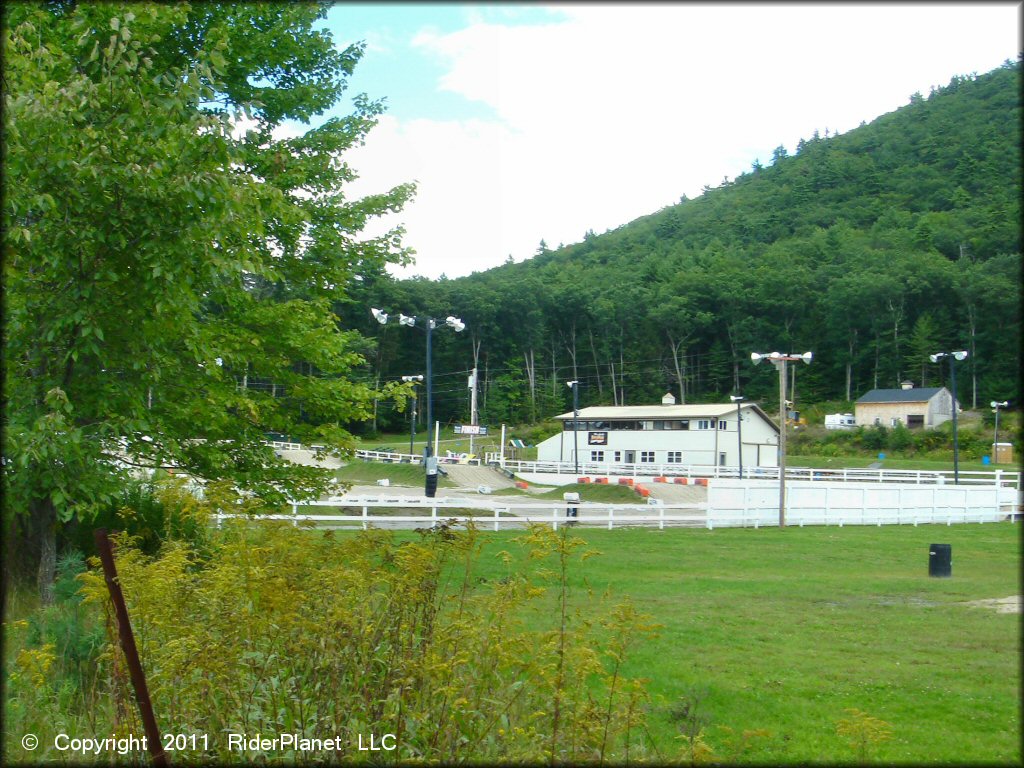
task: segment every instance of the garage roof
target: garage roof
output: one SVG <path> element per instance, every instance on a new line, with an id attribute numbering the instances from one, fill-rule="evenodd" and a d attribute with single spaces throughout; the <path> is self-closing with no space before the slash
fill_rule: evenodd
<path id="1" fill-rule="evenodd" d="M 869 391 L 855 402 L 861 404 L 872 403 L 921 403 L 926 402 L 944 389 L 944 387 L 932 388 L 894 389 L 877 389 Z"/>

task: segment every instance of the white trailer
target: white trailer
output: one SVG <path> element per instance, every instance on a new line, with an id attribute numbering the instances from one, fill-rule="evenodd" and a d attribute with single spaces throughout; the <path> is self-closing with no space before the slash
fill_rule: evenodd
<path id="1" fill-rule="evenodd" d="M 856 421 L 854 415 L 849 413 L 843 413 L 841 414 L 830 414 L 825 416 L 825 426 L 827 430 L 848 429 L 853 429 L 856 425 Z"/>

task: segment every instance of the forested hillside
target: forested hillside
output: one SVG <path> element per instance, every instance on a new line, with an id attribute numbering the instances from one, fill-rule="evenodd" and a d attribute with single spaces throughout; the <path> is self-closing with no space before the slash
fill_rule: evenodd
<path id="1" fill-rule="evenodd" d="M 442 318 L 453 313 L 467 322 L 466 333 L 434 333 L 435 415 L 443 421 L 468 418 L 467 370 L 479 366 L 481 423 L 535 421 L 571 407 L 567 379 L 579 379 L 581 404 L 657 402 L 669 390 L 682 402 L 717 401 L 734 392 L 776 403 L 777 377 L 772 366 L 751 366 L 750 351 L 814 352 L 814 364 L 797 370 L 797 401 L 853 400 L 872 387 L 896 387 L 903 379 L 934 387 L 949 373 L 927 361 L 930 352 L 964 348 L 972 354 L 957 372 L 964 407 L 1016 395 L 1020 361 L 1021 65 L 1011 62 L 983 76 L 959 77 L 925 97 L 916 93 L 906 106 L 841 135 L 814 136 L 800 142 L 793 157 L 781 146 L 768 164 L 603 235 L 587 233 L 582 242 L 550 250 L 542 243 L 534 258 L 454 280 L 366 280 L 340 315 L 379 343 L 368 355 L 371 376 L 386 381 L 424 370 L 424 335 L 373 323 L 366 306 Z M 379 427 L 398 425 L 408 417 L 382 409 Z"/>

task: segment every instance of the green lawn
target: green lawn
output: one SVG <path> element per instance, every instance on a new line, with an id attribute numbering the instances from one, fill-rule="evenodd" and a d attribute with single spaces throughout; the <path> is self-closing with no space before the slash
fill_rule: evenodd
<path id="1" fill-rule="evenodd" d="M 1020 616 L 963 604 L 968 601 L 1004 597 L 1020 593 L 1020 528 L 1009 523 L 978 525 L 773 529 L 573 531 L 603 554 L 576 565 L 571 574 L 572 598 L 589 613 L 606 590 L 618 598 L 628 596 L 662 626 L 659 637 L 644 644 L 630 659 L 625 673 L 648 678 L 656 701 L 650 721 L 652 738 L 659 745 L 678 744 L 670 711 L 684 699 L 705 723 L 705 740 L 725 762 L 852 762 L 857 755 L 835 729 L 851 707 L 890 724 L 893 737 L 870 747 L 868 757 L 879 762 L 1020 764 Z M 513 533 L 487 533 L 481 559 L 482 578 L 500 578 L 506 571 L 495 556 L 501 549 L 517 550 Z M 927 577 L 929 544 L 952 544 L 953 578 L 941 579 Z M 751 738 L 745 753 L 737 745 L 743 732 L 763 729 L 765 735 Z M 541 605 L 532 620 L 544 626 L 554 612 Z"/>
<path id="2" fill-rule="evenodd" d="M 377 480 L 388 479 L 396 485 L 423 487 L 425 479 L 425 470 L 421 465 L 364 461 L 356 459 L 335 471 L 335 476 L 339 479 L 349 483 L 366 485 L 375 484 Z M 455 483 L 442 474 L 439 478 L 439 487 L 455 487 Z"/>

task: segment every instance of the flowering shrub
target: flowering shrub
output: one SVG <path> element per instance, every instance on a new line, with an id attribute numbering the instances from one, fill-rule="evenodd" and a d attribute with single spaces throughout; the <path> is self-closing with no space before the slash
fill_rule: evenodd
<path id="1" fill-rule="evenodd" d="M 331 753 L 296 753 L 303 762 L 371 759 L 451 761 L 619 761 L 644 754 L 639 744 L 647 698 L 643 682 L 623 677 L 621 670 L 628 649 L 655 628 L 628 604 L 617 606 L 600 620 L 570 606 L 566 575 L 581 540 L 538 526 L 521 537 L 532 559 L 554 562 L 552 568 L 519 569 L 506 551 L 507 576 L 492 582 L 475 575 L 481 534 L 444 525 L 404 541 L 387 531 L 373 530 L 342 536 L 280 524 L 231 521 L 211 537 L 205 556 L 184 542 L 168 544 L 152 559 L 123 538 L 118 541 L 118 568 L 160 728 L 173 733 L 301 734 L 311 738 L 337 737 L 342 746 Z M 251 762 L 253 752 L 227 751 L 225 739 L 217 736 L 179 759 Z M 374 735 L 393 734 L 393 753 L 357 752 L 357 743 Z M 84 593 L 94 603 L 108 600 L 101 573 L 86 575 Z M 544 629 L 528 629 L 526 619 L 534 605 L 554 618 Z M 129 691 L 115 680 L 114 696 L 127 701 Z M 120 652 L 110 645 L 105 660 L 115 662 Z"/>

